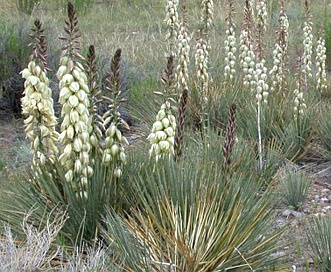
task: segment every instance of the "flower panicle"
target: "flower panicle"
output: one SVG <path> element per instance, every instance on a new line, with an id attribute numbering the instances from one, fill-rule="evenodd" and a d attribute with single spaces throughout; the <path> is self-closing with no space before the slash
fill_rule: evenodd
<path id="1" fill-rule="evenodd" d="M 183 17 L 181 22 L 180 22 L 177 40 L 177 48 L 178 64 L 176 69 L 177 71 L 176 75 L 177 81 L 177 88 L 180 90 L 188 88 L 188 80 L 189 76 L 188 71 L 188 66 L 190 62 L 190 43 L 191 39 L 189 35 L 188 34 L 188 26 L 187 11 L 185 5 L 183 5 L 182 8 Z"/>
<path id="2" fill-rule="evenodd" d="M 49 87 L 49 80 L 47 76 L 46 45 L 44 31 L 42 28 L 42 22 L 36 19 L 34 23 L 35 28 L 30 36 L 36 41 L 30 45 L 33 45 L 33 50 L 28 67 L 21 72 L 23 78 L 25 79 L 24 86 L 23 96 L 21 100 L 22 104 L 22 114 L 28 117 L 24 121 L 26 137 L 30 140 L 31 144 L 30 144 L 33 155 L 33 167 L 36 166 L 45 164 L 47 158 L 54 161 L 58 151 L 56 144 L 58 134 L 55 128 L 57 124 L 57 120 L 54 113 L 52 94 L 52 91 Z"/>
<path id="3" fill-rule="evenodd" d="M 118 179 L 122 174 L 122 170 L 126 162 L 125 146 L 129 145 L 128 141 L 121 131 L 119 126 L 123 126 L 129 129 L 128 125 L 121 117 L 118 106 L 126 101 L 123 99 L 119 99 L 121 92 L 121 83 L 122 81 L 120 71 L 120 64 L 122 56 L 122 49 L 117 49 L 111 61 L 110 71 L 108 73 L 106 81 L 107 81 L 106 91 L 111 95 L 103 97 L 109 102 L 108 109 L 101 118 L 102 122 L 102 126 L 105 132 L 105 143 L 102 160 L 103 164 L 107 166 L 113 166 L 114 170 L 114 176 Z"/>
<path id="4" fill-rule="evenodd" d="M 226 81 L 230 81 L 234 79 L 234 76 L 236 72 L 235 68 L 236 62 L 237 42 L 235 33 L 236 27 L 236 23 L 235 25 L 233 16 L 234 18 L 235 11 L 234 4 L 233 0 L 228 0 L 228 16 L 226 19 L 226 23 L 227 27 L 226 32 L 226 38 L 224 42 L 225 50 L 226 54 L 225 61 L 224 75 Z"/>

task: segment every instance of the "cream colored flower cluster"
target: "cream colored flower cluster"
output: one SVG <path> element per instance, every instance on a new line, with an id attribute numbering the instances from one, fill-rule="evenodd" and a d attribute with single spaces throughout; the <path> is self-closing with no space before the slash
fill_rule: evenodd
<path id="1" fill-rule="evenodd" d="M 284 84 L 284 80 L 285 76 L 284 76 L 286 61 L 288 45 L 288 38 L 289 22 L 286 14 L 282 11 L 280 15 L 279 22 L 279 29 L 277 33 L 279 35 L 278 37 L 278 41 L 275 46 L 275 48 L 273 52 L 273 67 L 270 72 L 271 75 L 272 73 L 272 84 L 271 89 L 272 91 L 276 89 L 280 90 Z"/>
<path id="2" fill-rule="evenodd" d="M 188 88 L 188 65 L 190 61 L 189 55 L 190 53 L 190 40 L 191 40 L 187 32 L 187 30 L 183 21 L 180 25 L 178 38 L 177 39 L 178 43 L 177 45 L 178 51 L 177 55 L 178 57 L 178 61 L 177 72 L 176 74 L 178 83 L 178 87 L 180 90 Z"/>
<path id="3" fill-rule="evenodd" d="M 151 144 L 150 152 L 150 156 L 155 155 L 157 160 L 163 155 L 170 155 L 174 154 L 174 148 L 176 125 L 176 119 L 174 115 L 172 115 L 170 107 L 170 102 L 168 101 L 162 105 L 161 108 L 156 117 L 156 123 L 155 121 L 152 128 L 152 132 L 147 138 Z"/>
<path id="4" fill-rule="evenodd" d="M 199 84 L 202 88 L 201 91 L 203 96 L 206 96 L 208 89 L 209 82 L 208 65 L 209 52 L 207 43 L 204 39 L 200 38 L 197 43 L 196 47 L 195 60 L 196 69 L 197 77 Z"/>
<path id="5" fill-rule="evenodd" d="M 201 4 L 202 10 L 201 12 L 202 14 L 201 20 L 204 22 L 206 30 L 211 28 L 212 24 L 213 17 L 214 11 L 214 7 L 213 0 L 202 0 Z"/>
<path id="6" fill-rule="evenodd" d="M 59 96 L 59 101 L 62 106 L 61 116 L 63 119 L 61 126 L 61 132 L 59 139 L 64 148 L 63 152 L 59 158 L 61 164 L 65 166 L 67 170 L 65 177 L 68 182 L 73 181 L 74 177 L 79 177 L 83 189 L 87 187 L 87 177 L 91 176 L 93 172 L 92 168 L 89 165 L 90 162 L 89 153 L 91 146 L 89 136 L 91 131 L 89 109 L 89 89 L 87 83 L 87 77 L 81 64 L 77 61 L 74 62 L 70 57 L 65 56 L 60 59 L 60 66 L 57 72 L 57 76 L 59 80 L 59 87 L 60 91 Z"/>
<path id="7" fill-rule="evenodd" d="M 169 53 L 174 56 L 175 56 L 175 41 L 178 35 L 179 20 L 178 11 L 179 0 L 168 0 L 166 6 L 166 16 L 164 21 L 168 27 L 168 30 L 166 34 L 166 39 L 169 43 Z"/>
<path id="8" fill-rule="evenodd" d="M 54 159 L 58 152 L 58 150 L 55 144 L 58 138 L 58 134 L 55 129 L 57 122 L 56 118 L 54 114 L 53 105 L 52 92 L 49 86 L 49 80 L 46 74 L 46 70 L 40 66 L 33 60 L 29 62 L 28 67 L 21 72 L 24 79 L 25 77 L 23 97 L 21 100 L 22 104 L 22 113 L 28 117 L 24 120 L 26 136 L 31 142 L 31 149 L 34 153 L 33 160 L 34 165 L 45 164 L 46 158 Z"/>
<path id="9" fill-rule="evenodd" d="M 260 102 L 262 102 L 267 103 L 267 99 L 269 94 L 268 89 L 269 91 L 269 87 L 267 83 L 267 69 L 264 65 L 265 60 L 261 60 L 263 61 L 256 63 L 256 68 L 254 72 L 255 76 L 256 88 L 256 98 L 260 104 Z"/>
<path id="10" fill-rule="evenodd" d="M 253 45 L 252 45 L 248 36 L 248 31 L 244 29 L 241 31 L 240 40 L 240 63 L 244 74 L 243 81 L 244 86 L 248 87 L 249 89 L 254 88 L 256 84 L 255 77 L 255 66 L 256 56 L 253 49 Z"/>
<path id="11" fill-rule="evenodd" d="M 317 42 L 316 53 L 316 64 L 317 72 L 316 70 L 317 85 L 316 87 L 318 91 L 322 92 L 326 90 L 328 86 L 326 75 L 326 53 L 325 40 L 321 37 L 320 36 Z"/>
<path id="12" fill-rule="evenodd" d="M 236 72 L 235 66 L 236 64 L 236 57 L 235 55 L 237 51 L 237 46 L 235 32 L 235 24 L 232 22 L 227 21 L 227 25 L 228 27 L 226 31 L 226 38 L 224 42 L 225 48 L 226 57 L 225 58 L 225 62 L 224 75 L 226 80 L 231 80 L 233 79 Z"/>
<path id="13" fill-rule="evenodd" d="M 312 27 L 312 23 L 310 19 L 310 17 L 309 16 L 307 21 L 305 21 L 303 30 L 304 34 L 304 39 L 303 44 L 304 48 L 303 71 L 307 77 L 312 77 L 311 67 L 312 63 L 312 56 L 313 40 Z"/>
<path id="14" fill-rule="evenodd" d="M 299 82 L 297 82 L 297 90 L 296 88 L 293 92 L 295 96 L 294 103 L 293 111 L 294 113 L 294 117 L 296 120 L 301 116 L 303 115 L 306 108 L 307 108 L 304 97 L 303 96 L 303 92 L 301 91 L 301 87 Z"/>
<path id="15" fill-rule="evenodd" d="M 267 21 L 268 18 L 267 5 L 265 0 L 258 0 L 256 4 L 256 13 L 257 11 L 256 19 L 256 23 L 258 26 L 259 24 L 262 30 L 266 31 Z"/>
<path id="16" fill-rule="evenodd" d="M 126 163 L 126 158 L 124 146 L 129 144 L 125 136 L 123 136 L 116 123 L 112 122 L 105 132 L 105 148 L 103 152 L 103 156 L 102 161 L 104 164 L 109 165 L 112 163 L 115 165 L 114 175 L 118 178 L 122 175 L 121 165 Z M 107 125 L 108 120 L 110 120 L 110 117 L 105 119 L 104 126 Z"/>

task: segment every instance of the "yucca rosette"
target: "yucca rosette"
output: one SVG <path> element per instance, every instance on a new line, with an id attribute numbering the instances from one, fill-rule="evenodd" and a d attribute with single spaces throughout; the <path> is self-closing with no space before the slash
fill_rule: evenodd
<path id="1" fill-rule="evenodd" d="M 152 157 L 154 154 L 157 161 L 162 155 L 174 155 L 174 148 L 176 125 L 176 119 L 174 115 L 172 115 L 171 111 L 170 102 L 168 101 L 162 105 L 160 110 L 156 116 L 156 120 L 153 125 L 151 134 L 149 135 L 147 139 L 151 143 L 151 147 L 149 152 Z"/>

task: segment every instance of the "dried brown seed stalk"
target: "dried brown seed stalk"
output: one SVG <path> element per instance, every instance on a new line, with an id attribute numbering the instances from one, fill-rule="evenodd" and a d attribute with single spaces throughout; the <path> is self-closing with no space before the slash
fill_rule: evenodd
<path id="1" fill-rule="evenodd" d="M 175 140 L 174 145 L 174 149 L 175 153 L 174 160 L 177 161 L 182 155 L 182 151 L 183 135 L 184 129 L 185 115 L 188 97 L 188 90 L 184 89 L 182 93 L 178 110 L 177 123 L 177 128 Z"/>
<path id="2" fill-rule="evenodd" d="M 235 135 L 234 137 L 236 126 L 236 105 L 234 102 L 230 107 L 228 125 L 226 131 L 225 140 L 222 149 L 224 159 L 223 164 L 222 166 L 223 170 L 227 170 L 229 167 L 231 163 L 231 155 L 235 141 Z"/>

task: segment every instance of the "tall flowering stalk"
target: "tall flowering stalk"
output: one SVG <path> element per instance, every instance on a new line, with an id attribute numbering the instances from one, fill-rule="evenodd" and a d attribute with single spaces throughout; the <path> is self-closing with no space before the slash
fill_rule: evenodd
<path id="1" fill-rule="evenodd" d="M 267 8 L 265 0 L 259 0 L 256 4 L 256 20 L 257 38 L 256 51 L 257 59 L 255 73 L 256 88 L 257 110 L 257 120 L 258 136 L 259 158 L 259 167 L 261 171 L 263 168 L 263 158 L 261 125 L 262 103 L 267 104 L 267 100 L 269 93 L 269 87 L 267 83 L 267 68 L 265 67 L 264 48 L 263 38 L 266 30 L 267 19 L 268 17 Z"/>
<path id="2" fill-rule="evenodd" d="M 100 88 L 96 82 L 97 78 L 96 57 L 95 52 L 95 48 L 92 44 L 89 48 L 86 61 L 86 73 L 88 81 L 87 82 L 90 92 L 90 100 L 91 102 L 89 108 L 89 112 L 91 116 L 90 135 L 91 150 L 91 154 L 93 159 L 98 154 L 100 155 L 102 152 L 101 141 L 102 143 L 102 128 L 99 124 L 99 117 L 97 109 L 98 105 L 101 100 L 101 92 Z"/>
<path id="3" fill-rule="evenodd" d="M 49 87 L 49 80 L 47 76 L 46 49 L 45 35 L 43 33 L 42 24 L 39 20 L 35 20 L 34 25 L 35 25 L 34 34 L 29 35 L 35 39 L 35 42 L 31 44 L 33 47 L 33 54 L 31 55 L 28 67 L 21 72 L 23 78 L 25 78 L 24 88 L 22 101 L 22 114 L 28 116 L 24 121 L 26 137 L 30 140 L 33 153 L 33 166 L 36 166 L 45 164 L 46 158 L 54 160 L 58 153 L 58 149 L 55 144 L 58 138 L 58 134 L 55 129 L 57 122 L 54 112 L 52 95 L 52 91 Z"/>
<path id="4" fill-rule="evenodd" d="M 178 58 L 177 73 L 176 72 L 178 86 L 176 87 L 180 90 L 187 89 L 188 87 L 188 78 L 189 76 L 188 71 L 188 67 L 190 60 L 189 56 L 190 52 L 190 41 L 191 39 L 188 34 L 188 28 L 187 11 L 185 6 L 183 4 L 182 8 L 182 12 L 183 16 L 182 20 L 179 25 L 178 35 L 177 40 L 177 54 Z"/>
<path id="5" fill-rule="evenodd" d="M 167 47 L 168 45 L 167 52 L 168 50 L 167 58 L 171 55 L 176 56 L 177 51 L 176 46 L 176 40 L 178 35 L 179 21 L 178 10 L 179 0 L 168 0 L 166 4 L 166 16 L 164 21 L 168 27 L 168 29 L 166 35 Z"/>
<path id="6" fill-rule="evenodd" d="M 236 29 L 236 25 L 234 21 L 235 8 L 234 7 L 234 1 L 232 0 L 228 0 L 228 16 L 226 19 L 226 27 L 227 25 L 226 34 L 226 38 L 224 42 L 226 58 L 225 56 L 225 66 L 224 71 L 225 81 L 227 82 L 231 82 L 234 78 L 234 76 L 236 72 L 235 65 L 236 67 L 236 60 L 237 44 L 235 31 Z"/>
<path id="7" fill-rule="evenodd" d="M 306 76 L 305 72 L 301 69 L 304 58 L 300 57 L 298 59 L 298 68 L 297 66 L 298 71 L 296 74 L 297 79 L 295 85 L 296 83 L 296 88 L 293 92 L 294 96 L 294 105 L 293 110 L 294 118 L 297 122 L 298 126 L 304 114 L 307 107 L 303 94 L 303 93 L 307 86 L 306 87 L 305 76 Z"/>
<path id="8" fill-rule="evenodd" d="M 285 97 L 287 83 L 286 79 L 287 71 L 286 67 L 287 63 L 288 39 L 289 22 L 286 14 L 284 10 L 284 0 L 280 1 L 281 8 L 278 21 L 279 23 L 278 28 L 276 32 L 277 35 L 275 48 L 273 52 L 273 67 L 270 72 L 272 76 L 272 83 L 271 90 Z"/>
<path id="9" fill-rule="evenodd" d="M 326 54 L 325 39 L 321 36 L 319 38 L 317 42 L 316 53 L 316 60 L 315 58 L 316 64 L 316 70 L 317 68 L 316 75 L 317 84 L 316 89 L 321 93 L 327 90 L 328 86 L 328 84 L 326 76 Z"/>
<path id="10" fill-rule="evenodd" d="M 195 62 L 197 79 L 197 83 L 199 94 L 201 109 L 201 113 L 204 115 L 206 114 L 205 109 L 208 102 L 209 88 L 209 82 L 212 80 L 208 72 L 209 66 L 209 56 L 210 46 L 208 38 L 208 33 L 211 28 L 213 19 L 214 7 L 213 0 L 201 0 L 201 21 L 200 36 L 197 40 L 196 50 L 195 55 Z M 204 116 L 200 119 L 202 123 L 206 121 Z"/>
<path id="11" fill-rule="evenodd" d="M 90 165 L 90 158 L 89 154 L 91 147 L 89 134 L 91 130 L 90 126 L 91 122 L 89 110 L 90 104 L 89 96 L 90 91 L 86 74 L 81 61 L 85 60 L 79 53 L 80 32 L 79 34 L 77 15 L 71 2 L 68 2 L 68 19 L 65 23 L 64 29 L 68 37 L 59 37 L 67 43 L 62 49 L 60 61 L 60 66 L 57 72 L 57 76 L 59 80 L 59 101 L 62 106 L 61 117 L 63 118 L 61 126 L 61 133 L 59 137 L 59 141 L 64 147 L 63 151 L 59 158 L 60 163 L 66 167 L 66 172 L 65 177 L 68 182 L 72 182 L 73 188 L 76 188 L 77 195 L 81 197 L 87 198 L 88 177 L 92 175 L 93 171 Z M 74 183 L 78 180 L 79 184 Z"/>
<path id="12" fill-rule="evenodd" d="M 240 43 L 239 54 L 240 64 L 244 75 L 243 80 L 243 85 L 249 90 L 253 91 L 256 84 L 254 72 L 255 70 L 256 55 L 254 51 L 252 32 L 253 29 L 252 8 L 250 0 L 246 0 L 244 10 L 244 18 L 241 31 L 240 38 Z"/>
<path id="13" fill-rule="evenodd" d="M 119 128 L 121 125 L 129 129 L 128 124 L 121 118 L 121 114 L 119 112 L 119 107 L 121 103 L 125 102 L 125 99 L 120 99 L 121 89 L 120 64 L 121 56 L 121 49 L 118 49 L 115 53 L 114 57 L 112 58 L 110 72 L 108 73 L 106 90 L 110 95 L 102 97 L 108 102 L 108 109 L 102 117 L 103 123 L 103 127 L 105 130 L 105 147 L 103 151 L 103 157 L 102 162 L 107 166 L 114 166 L 114 174 L 117 179 L 122 175 L 122 168 L 126 163 L 125 146 L 129 144 L 125 136 L 121 132 Z"/>
<path id="14" fill-rule="evenodd" d="M 171 104 L 172 99 L 171 95 L 174 89 L 174 75 L 173 73 L 174 69 L 173 56 L 168 57 L 167 67 L 162 78 L 162 82 L 165 88 L 164 92 L 154 92 L 158 95 L 162 95 L 164 98 L 164 102 L 156 116 L 156 120 L 152 126 L 152 130 L 147 139 L 150 143 L 151 147 L 149 151 L 150 157 L 155 157 L 157 162 L 161 157 L 174 155 L 175 133 L 177 125 L 175 116 L 173 114 Z"/>
<path id="15" fill-rule="evenodd" d="M 310 13 L 310 9 L 309 5 L 308 0 L 305 0 L 304 6 L 305 6 L 306 19 L 304 23 L 303 33 L 304 35 L 303 45 L 304 49 L 303 60 L 303 64 L 302 69 L 305 75 L 305 82 L 306 86 L 308 84 L 307 79 L 308 81 L 307 77 L 312 77 L 311 67 L 312 65 L 312 59 L 313 37 L 312 28 L 313 24 L 312 21 L 312 17 Z"/>

